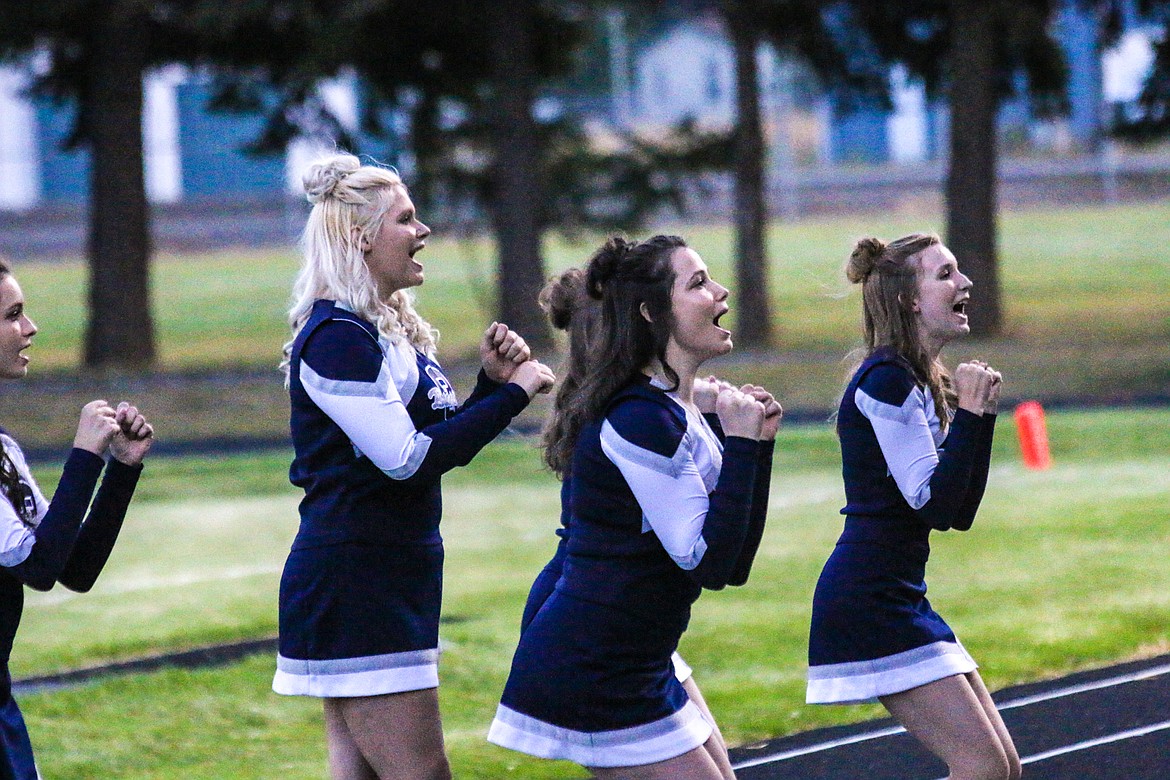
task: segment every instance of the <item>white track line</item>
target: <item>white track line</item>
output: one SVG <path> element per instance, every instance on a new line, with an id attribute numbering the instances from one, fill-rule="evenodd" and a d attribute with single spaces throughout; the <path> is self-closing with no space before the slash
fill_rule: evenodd
<path id="1" fill-rule="evenodd" d="M 1027 705 L 1152 678 L 1170 673 L 1170 663 L 1127 674 L 1053 690 L 1043 693 L 1011 700 L 997 705 L 998 710 L 1011 709 Z M 750 759 L 733 765 L 735 770 L 771 763 L 775 763 L 813 753 L 902 733 L 904 729 L 898 726 L 885 728 L 782 752 L 774 755 Z M 1105 743 L 1095 740 L 1090 743 L 1080 743 L 1021 760 L 1026 763 L 1061 754 L 1055 751 L 1069 752 Z M 1141 735 L 1170 727 L 1166 724 L 1157 724 L 1121 734 L 1128 735 L 1099 738 L 1108 742 Z"/>
<path id="2" fill-rule="evenodd" d="M 1051 758 L 1103 745 L 1143 736 L 1165 730 L 1170 729 L 1170 720 L 1164 722 L 1121 732 L 1077 743 L 1021 758 L 1021 764 L 1025 765 L 1039 762 Z M 937 780 L 948 780 L 945 777 Z"/>
<path id="3" fill-rule="evenodd" d="M 1051 750 L 1020 759 L 1022 764 L 1034 763 L 1061 755 L 1132 738 L 1143 736 L 1170 728 L 1170 721 L 1165 721 L 1160 723 L 1129 730 Z"/>

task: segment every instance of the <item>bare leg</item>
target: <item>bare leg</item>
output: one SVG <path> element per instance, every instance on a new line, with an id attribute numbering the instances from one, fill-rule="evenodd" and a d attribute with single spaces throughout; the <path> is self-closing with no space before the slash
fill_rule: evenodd
<path id="1" fill-rule="evenodd" d="M 359 748 L 352 738 L 338 707 L 330 705 L 335 699 L 324 699 L 324 716 L 328 753 L 329 775 L 332 780 L 377 780 L 376 774 L 363 757 Z"/>
<path id="2" fill-rule="evenodd" d="M 693 703 L 699 708 L 706 720 L 710 723 L 714 730 L 712 736 L 704 746 L 710 754 L 712 759 L 722 774 L 723 780 L 734 780 L 735 775 L 731 765 L 725 741 L 701 693 L 699 688 L 692 675 L 683 684 L 684 689 Z"/>
<path id="3" fill-rule="evenodd" d="M 1010 775 L 1010 780 L 1019 780 L 1022 774 L 1022 765 L 1013 740 L 998 710 L 980 676 L 977 671 L 971 671 L 966 677 L 994 728 L 999 738 L 1009 763 Z"/>
<path id="4" fill-rule="evenodd" d="M 950 771 L 949 780 L 1008 780 L 1011 776 L 1010 764 L 1003 744 L 981 701 L 965 675 L 955 675 L 900 693 L 882 697 L 881 702 L 902 725 L 928 749 L 946 763 Z"/>
<path id="5" fill-rule="evenodd" d="M 723 780 L 723 775 L 711 756 L 715 749 L 711 743 L 718 738 L 713 734 L 705 744 L 679 756 L 657 763 L 639 766 L 606 768 L 589 768 L 596 780 Z"/>
<path id="6" fill-rule="evenodd" d="M 449 780 L 451 775 L 445 753 L 438 704 L 437 688 L 367 697 L 325 699 L 327 731 L 330 741 L 331 766 L 336 751 L 339 768 L 347 769 L 355 764 L 352 757 L 354 747 L 371 774 L 334 774 L 334 780 Z"/>

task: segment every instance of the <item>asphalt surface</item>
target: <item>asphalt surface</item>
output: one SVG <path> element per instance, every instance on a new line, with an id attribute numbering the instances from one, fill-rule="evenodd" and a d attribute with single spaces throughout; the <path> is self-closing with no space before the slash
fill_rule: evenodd
<path id="1" fill-rule="evenodd" d="M 994 696 L 1024 764 L 1024 777 L 1051 780 L 1165 780 L 1170 777 L 1170 654 L 1154 658 L 999 691 Z M 947 775 L 946 766 L 924 749 L 891 720 L 887 719 L 807 732 L 730 751 L 739 780 L 939 780 Z"/>

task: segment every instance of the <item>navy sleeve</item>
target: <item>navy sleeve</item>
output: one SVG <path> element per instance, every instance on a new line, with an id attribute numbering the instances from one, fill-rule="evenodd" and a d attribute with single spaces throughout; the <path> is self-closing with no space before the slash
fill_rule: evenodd
<path id="1" fill-rule="evenodd" d="M 85 522 L 82 526 L 67 562 L 58 579 L 66 587 L 77 592 L 88 592 L 105 565 L 119 534 L 130 501 L 142 470 L 142 465 L 128 466 L 115 459 L 111 459 Z"/>
<path id="2" fill-rule="evenodd" d="M 491 390 L 482 382 L 476 404 L 467 404 L 446 420 L 417 429 L 405 406 L 409 399 L 401 399 L 392 373 L 391 361 L 400 366 L 402 355 L 384 356 L 375 338 L 353 322 L 329 322 L 316 329 L 301 352 L 300 378 L 311 399 L 338 425 L 367 458 L 391 478 L 400 481 L 431 482 L 452 468 L 465 465 L 530 403 L 527 393 L 517 384 L 495 385 Z"/>
<path id="3" fill-rule="evenodd" d="M 967 530 L 971 527 L 985 491 L 989 470 L 996 418 L 995 414 L 985 414 L 981 419 L 981 428 L 973 465 L 965 498 L 957 513 L 953 526 L 956 530 Z"/>
<path id="4" fill-rule="evenodd" d="M 17 578 L 34 589 L 46 591 L 52 588 L 67 562 L 104 463 L 101 457 L 85 450 L 74 447 L 66 461 L 61 478 L 45 515 L 35 530 L 35 543 L 26 559 L 9 569 Z"/>
<path id="5" fill-rule="evenodd" d="M 974 515 L 963 525 L 962 510 L 966 503 L 982 434 L 982 416 L 958 408 L 940 454 L 938 464 L 930 481 L 931 499 L 915 512 L 921 520 L 937 530 L 968 530 Z"/>
<path id="6" fill-rule="evenodd" d="M 731 582 L 739 566 L 743 549 L 751 524 L 751 515 L 757 470 L 756 464 L 760 442 L 754 440 L 733 436 L 726 439 L 720 476 L 715 489 L 710 496 L 710 502 L 703 528 L 703 536 L 707 544 L 707 551 L 697 566 L 688 572 L 701 587 L 716 590 L 721 589 Z"/>
<path id="7" fill-rule="evenodd" d="M 738 559 L 728 582 L 731 586 L 739 586 L 746 583 L 762 538 L 767 516 L 775 440 L 759 442 L 755 481 L 751 504 L 750 524 Z"/>
<path id="8" fill-rule="evenodd" d="M 961 508 L 966 499 L 981 435 L 983 417 L 962 409 L 957 409 L 942 448 L 936 448 L 926 416 L 926 398 L 921 388 L 914 383 L 908 369 L 893 363 L 875 364 L 860 380 L 853 399 L 858 409 L 870 422 L 889 471 L 910 507 L 921 521 L 937 530 L 962 529 L 960 518 Z"/>
<path id="9" fill-rule="evenodd" d="M 479 451 L 497 437 L 528 405 L 530 400 L 525 390 L 515 383 L 509 383 L 499 387 L 469 409 L 465 404 L 457 414 L 446 420 L 423 428 L 423 432 L 432 440 L 425 459 L 410 480 L 425 481 L 436 479 L 450 469 L 467 465 Z"/>
<path id="10" fill-rule="evenodd" d="M 500 383 L 496 382 L 488 377 L 485 371 L 481 368 L 477 376 L 476 384 L 472 392 L 460 407 L 461 410 L 468 409 L 491 394 L 502 386 Z"/>

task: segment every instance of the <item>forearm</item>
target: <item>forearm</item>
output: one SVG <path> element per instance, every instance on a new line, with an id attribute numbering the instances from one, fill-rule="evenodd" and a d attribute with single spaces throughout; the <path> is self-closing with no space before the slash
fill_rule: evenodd
<path id="1" fill-rule="evenodd" d="M 956 413 L 937 466 L 930 480 L 931 499 L 915 512 L 921 520 L 937 530 L 948 530 L 952 528 L 963 530 L 970 526 L 969 522 L 963 527 L 963 508 L 968 496 L 982 432 L 982 420 L 980 416 L 961 409 Z"/>
<path id="2" fill-rule="evenodd" d="M 130 466 L 111 459 L 85 522 L 82 526 L 67 562 L 58 579 L 66 587 L 79 592 L 86 592 L 91 588 L 105 565 L 117 539 L 142 469 L 142 465 Z"/>
<path id="3" fill-rule="evenodd" d="M 10 568 L 11 572 L 31 587 L 40 590 L 49 590 L 57 580 L 66 565 L 104 463 L 101 457 L 85 450 L 74 448 L 69 455 L 53 498 L 45 515 L 35 530 L 35 542 L 27 558 L 22 562 Z"/>
<path id="4" fill-rule="evenodd" d="M 996 414 L 983 414 L 980 434 L 965 500 L 957 513 L 953 527 L 959 530 L 966 530 L 971 527 L 984 494 L 989 473 L 996 418 Z"/>
<path id="5" fill-rule="evenodd" d="M 758 441 L 733 436 L 726 439 L 723 461 L 718 482 L 710 497 L 709 507 L 703 523 L 702 536 L 706 544 L 706 550 L 698 564 L 688 572 L 695 581 L 704 588 L 719 589 L 732 582 L 734 576 L 740 569 L 741 560 L 753 521 L 752 514 L 757 473 L 758 450 L 762 445 Z"/>
<path id="6" fill-rule="evenodd" d="M 756 472 L 751 505 L 749 526 L 738 559 L 727 583 L 734 586 L 743 585 L 747 580 L 761 541 L 766 522 L 770 490 L 771 474 L 775 444 L 774 440 L 760 441 L 756 465 Z"/>

